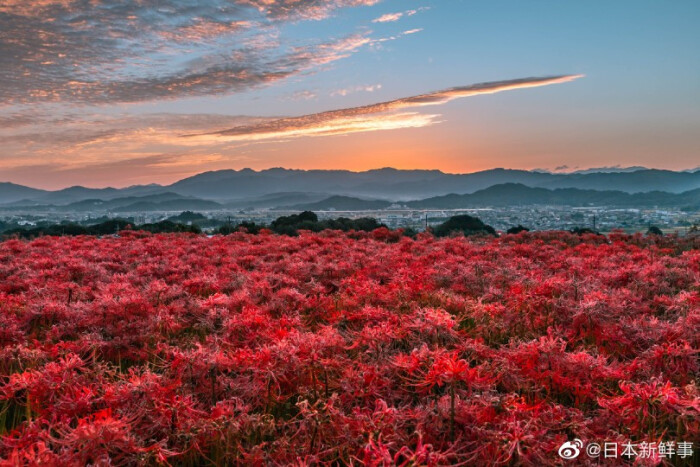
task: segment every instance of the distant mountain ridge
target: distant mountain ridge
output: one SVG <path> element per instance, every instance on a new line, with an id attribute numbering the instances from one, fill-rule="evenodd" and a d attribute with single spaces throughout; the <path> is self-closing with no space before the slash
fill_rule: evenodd
<path id="1" fill-rule="evenodd" d="M 166 192 L 151 195 L 139 196 L 130 196 L 108 199 L 90 198 L 65 204 L 42 204 L 38 202 L 23 206 L 21 201 L 8 204 L 5 208 L 12 211 L 33 210 L 47 210 L 61 212 L 73 212 L 94 211 L 120 213 L 156 211 L 201 210 L 212 210 L 221 209 L 225 206 L 210 200 L 205 200 L 193 197 L 187 197 L 173 192 Z"/>
<path id="2" fill-rule="evenodd" d="M 571 188 L 558 189 L 534 188 L 512 183 L 497 185 L 469 194 L 452 194 L 424 199 L 398 203 L 411 209 L 455 209 L 538 205 L 579 207 L 592 206 L 603 206 L 623 208 L 657 208 L 680 207 L 700 210 L 700 188 L 679 194 L 656 191 L 652 192 L 631 194 L 612 190 L 602 191 Z M 367 200 L 350 197 L 333 196 L 314 203 L 298 204 L 278 207 L 277 210 L 299 210 L 322 211 L 337 210 L 355 211 L 387 209 L 392 203 L 382 200 Z"/>
<path id="3" fill-rule="evenodd" d="M 681 193 L 672 193 L 657 191 L 633 194 L 612 190 L 583 190 L 575 188 L 560 188 L 552 189 L 528 187 L 521 184 L 504 184 L 493 186 L 475 193 L 460 195 L 454 194 L 403 203 L 409 207 L 419 209 L 448 209 L 515 206 L 524 206 L 541 205 L 578 207 L 589 206 L 605 206 L 625 208 L 644 207 L 656 207 L 660 208 L 675 207 L 688 207 L 700 210 L 700 188 Z"/>
<path id="4" fill-rule="evenodd" d="M 386 209 L 392 204 L 390 201 L 382 200 L 366 200 L 352 197 L 340 196 L 336 195 L 313 203 L 300 204 L 288 206 L 282 206 L 278 209 L 285 209 L 305 211 L 326 211 L 330 210 L 347 211 L 376 210 Z"/>
<path id="5" fill-rule="evenodd" d="M 145 197 L 172 193 L 188 198 L 218 203 L 228 206 L 256 208 L 315 203 L 332 196 L 340 196 L 394 202 L 405 202 L 449 195 L 471 194 L 497 185 L 518 184 L 531 188 L 550 189 L 573 189 L 603 191 L 613 190 L 627 194 L 652 192 L 681 193 L 700 188 L 700 171 L 678 171 L 631 168 L 615 171 L 568 173 L 553 173 L 508 169 L 494 169 L 465 174 L 449 174 L 436 170 L 402 170 L 387 168 L 358 172 L 343 170 L 304 170 L 274 168 L 258 171 L 249 169 L 206 172 L 189 177 L 167 186 L 153 185 L 139 185 L 121 189 L 109 188 L 94 189 L 77 186 L 55 191 L 41 190 L 11 183 L 0 183 L 0 205 L 17 207 L 37 205 L 63 206 L 87 200 L 107 201 L 131 197 Z M 285 203 L 285 196 L 294 198 Z"/>

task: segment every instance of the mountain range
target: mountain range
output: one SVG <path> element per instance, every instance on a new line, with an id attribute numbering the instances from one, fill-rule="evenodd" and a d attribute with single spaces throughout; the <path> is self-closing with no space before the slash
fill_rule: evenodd
<path id="1" fill-rule="evenodd" d="M 640 206 L 694 206 L 698 201 L 700 185 L 700 170 L 676 171 L 640 168 L 629 169 L 555 173 L 536 171 L 497 169 L 465 174 L 450 174 L 435 170 L 401 170 L 388 168 L 357 172 L 341 170 L 300 170 L 276 168 L 259 171 L 248 169 L 207 172 L 186 178 L 170 185 L 140 185 L 123 188 L 88 188 L 79 186 L 53 191 L 43 190 L 6 182 L 0 184 L 0 208 L 15 211 L 46 209 L 61 211 L 109 211 L 114 212 L 264 208 L 360 210 L 382 209 L 396 202 L 414 208 L 450 208 L 531 204 Z"/>

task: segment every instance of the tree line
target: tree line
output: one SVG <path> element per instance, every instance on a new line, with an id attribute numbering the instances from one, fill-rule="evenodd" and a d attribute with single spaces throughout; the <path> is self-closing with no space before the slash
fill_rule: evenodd
<path id="1" fill-rule="evenodd" d="M 204 230 L 195 221 L 186 223 L 180 221 L 193 216 L 183 216 L 187 213 L 154 223 L 137 224 L 127 219 L 112 219 L 91 225 L 84 225 L 76 223 L 63 223 L 27 228 L 14 228 L 2 232 L 3 237 L 34 238 L 42 236 L 115 235 L 124 230 L 135 230 L 153 233 L 186 233 L 201 234 Z M 250 221 L 222 224 L 210 232 L 214 234 L 227 235 L 237 232 L 256 234 L 265 229 L 281 235 L 296 236 L 300 230 L 318 232 L 325 230 L 356 231 L 370 232 L 380 228 L 389 229 L 386 225 L 371 217 L 352 219 L 343 217 L 328 219 L 319 219 L 315 212 L 305 211 L 300 213 L 279 217 L 269 224 L 258 223 Z M 449 218 L 441 224 L 428 228 L 433 235 L 440 237 L 455 235 L 475 235 L 498 236 L 496 230 L 476 217 L 465 215 L 458 215 Z M 530 230 L 521 224 L 507 229 L 506 234 L 516 234 Z M 585 228 L 575 228 L 569 231 L 575 234 L 600 234 L 596 230 Z M 401 235 L 414 237 L 418 232 L 411 228 L 400 228 Z M 647 233 L 659 235 L 663 233 L 656 227 L 652 226 Z M 206 218 L 200 215 L 197 220 Z"/>

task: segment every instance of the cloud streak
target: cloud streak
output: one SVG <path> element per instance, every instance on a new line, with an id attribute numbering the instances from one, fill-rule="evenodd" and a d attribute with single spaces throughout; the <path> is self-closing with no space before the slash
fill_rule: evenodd
<path id="1" fill-rule="evenodd" d="M 438 115 L 418 113 L 415 109 L 423 107 L 441 105 L 456 99 L 519 89 L 537 87 L 569 82 L 582 77 L 582 75 L 561 75 L 559 76 L 537 77 L 482 83 L 459 87 L 363 106 L 329 111 L 296 117 L 283 118 L 243 125 L 220 131 L 185 136 L 205 142 L 219 140 L 236 141 L 254 141 L 292 138 L 306 136 L 322 136 L 348 134 L 352 133 L 427 126 L 435 123 Z"/>
<path id="2" fill-rule="evenodd" d="M 381 16 L 377 18 L 372 21 L 374 23 L 378 23 L 395 22 L 399 20 L 405 14 L 402 12 L 398 12 L 396 13 L 388 13 Z"/>
<path id="3" fill-rule="evenodd" d="M 372 23 L 384 23 L 395 22 L 399 20 L 405 16 L 412 16 L 422 11 L 429 10 L 429 7 L 420 7 L 420 8 L 408 10 L 402 12 L 388 13 L 381 16 L 373 20 L 372 19 Z"/>
<path id="4" fill-rule="evenodd" d="M 383 86 L 380 84 L 374 84 L 372 85 L 362 85 L 339 89 L 331 92 L 330 95 L 333 96 L 343 96 L 343 97 L 356 92 L 372 92 L 380 90 Z"/>

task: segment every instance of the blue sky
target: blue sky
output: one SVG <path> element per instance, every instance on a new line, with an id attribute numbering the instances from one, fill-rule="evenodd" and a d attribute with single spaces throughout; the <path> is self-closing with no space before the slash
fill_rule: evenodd
<path id="1" fill-rule="evenodd" d="M 615 1 L 313 0 L 299 4 L 290 0 L 166 0 L 158 2 L 99 0 L 89 7 L 76 0 L 41 0 L 28 6 L 18 0 L 9 0 L 0 7 L 0 83 L 0 179 L 44 187 L 78 184 L 97 186 L 172 181 L 203 170 L 277 167 L 370 169 L 384 166 L 439 169 L 450 172 L 469 172 L 494 167 L 566 169 L 620 165 L 682 169 L 700 166 L 700 62 L 698 58 L 700 1 Z M 472 84 L 566 75 L 586 75 L 566 81 L 458 99 L 451 93 L 434 96 L 430 107 L 404 105 L 410 97 Z M 387 109 L 376 104 L 396 100 L 402 104 Z M 360 116 L 352 107 L 371 106 Z M 279 123 L 278 117 L 306 117 Z"/>

